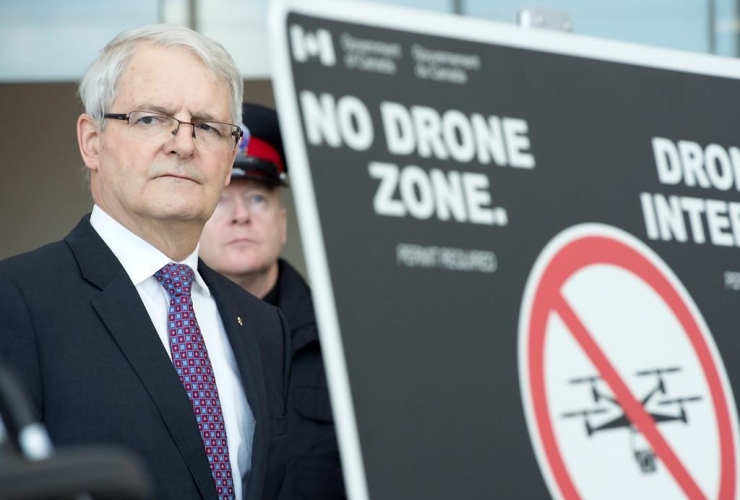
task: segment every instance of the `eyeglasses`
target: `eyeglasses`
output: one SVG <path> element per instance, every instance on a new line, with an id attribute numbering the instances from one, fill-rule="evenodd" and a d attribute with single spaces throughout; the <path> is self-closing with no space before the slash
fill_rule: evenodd
<path id="1" fill-rule="evenodd" d="M 251 213 L 265 213 L 272 204 L 270 197 L 265 193 L 258 191 L 255 192 L 247 192 L 240 196 L 232 197 L 223 195 L 219 201 L 217 209 L 230 212 L 235 208 L 235 204 L 241 204 L 241 206 Z"/>
<path id="2" fill-rule="evenodd" d="M 102 118 L 127 121 L 127 127 L 132 136 L 144 141 L 157 144 L 162 144 L 177 134 L 181 125 L 191 125 L 193 129 L 192 136 L 195 140 L 198 147 L 208 151 L 215 152 L 235 148 L 243 134 L 239 126 L 227 123 L 212 121 L 206 121 L 186 122 L 169 116 L 147 111 L 133 111 L 127 114 L 104 114 Z"/>

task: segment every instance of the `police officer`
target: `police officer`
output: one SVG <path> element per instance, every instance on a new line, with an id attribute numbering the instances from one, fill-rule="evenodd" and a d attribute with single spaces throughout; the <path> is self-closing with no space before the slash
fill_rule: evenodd
<path id="1" fill-rule="evenodd" d="M 288 468 L 280 500 L 307 499 L 340 499 L 345 497 L 338 451 L 310 289 L 294 268 L 279 256 L 286 242 L 287 215 L 280 198 L 282 188 L 287 186 L 287 166 L 276 111 L 259 105 L 244 103 L 242 112 L 244 136 L 240 144 L 229 185 L 225 188 L 215 212 L 204 228 L 200 244 L 200 255 L 207 264 L 258 297 L 282 310 L 288 322 L 292 339 L 292 377 L 289 385 L 288 412 Z"/>

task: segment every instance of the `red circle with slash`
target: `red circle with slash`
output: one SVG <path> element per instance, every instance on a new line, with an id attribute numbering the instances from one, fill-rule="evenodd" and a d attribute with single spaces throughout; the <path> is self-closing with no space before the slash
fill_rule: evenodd
<path id="1" fill-rule="evenodd" d="M 520 349 L 525 406 L 533 439 L 538 437 L 541 452 L 540 465 L 547 469 L 560 497 L 565 500 L 582 500 L 564 461 L 555 436 L 545 388 L 545 338 L 551 313 L 557 314 L 611 389 L 630 422 L 644 435 L 654 452 L 662 461 L 687 498 L 693 500 L 709 500 L 657 427 L 656 423 L 635 396 L 562 294 L 563 285 L 577 272 L 590 266 L 604 264 L 618 267 L 636 276 L 653 289 L 676 317 L 696 353 L 711 395 L 712 405 L 718 428 L 720 455 L 720 469 L 718 500 L 734 500 L 736 492 L 736 433 L 733 429 L 734 402 L 724 387 L 718 366 L 708 341 L 711 337 L 690 297 L 678 280 L 650 249 L 628 234 L 611 227 L 595 224 L 574 227 L 562 233 L 543 251 L 529 279 L 521 314 Z"/>

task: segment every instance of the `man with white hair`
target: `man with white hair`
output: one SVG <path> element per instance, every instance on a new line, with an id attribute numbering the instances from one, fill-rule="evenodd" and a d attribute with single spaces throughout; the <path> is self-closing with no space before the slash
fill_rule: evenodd
<path id="1" fill-rule="evenodd" d="M 85 74 L 79 89 L 86 112 L 77 119 L 79 149 L 90 176 L 94 208 L 64 240 L 0 262 L 0 360 L 13 366 L 21 376 L 55 445 L 102 443 L 123 445 L 141 458 L 154 480 L 157 499 L 275 499 L 282 486 L 285 467 L 286 428 L 285 403 L 289 366 L 289 334 L 281 313 L 205 266 L 198 256 L 199 237 L 229 179 L 239 140 L 242 80 L 232 58 L 220 45 L 186 28 L 159 25 L 127 31 L 112 40 Z"/>

